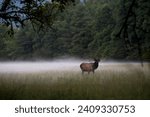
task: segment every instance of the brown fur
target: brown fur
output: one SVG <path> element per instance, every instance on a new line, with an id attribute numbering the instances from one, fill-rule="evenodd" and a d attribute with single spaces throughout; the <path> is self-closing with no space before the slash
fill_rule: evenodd
<path id="1" fill-rule="evenodd" d="M 92 72 L 94 73 L 95 69 L 99 68 L 98 67 L 98 64 L 100 60 L 95 59 L 95 62 L 93 63 L 82 63 L 80 66 L 80 67 L 82 71 L 82 73 L 87 72 L 89 73 Z"/>

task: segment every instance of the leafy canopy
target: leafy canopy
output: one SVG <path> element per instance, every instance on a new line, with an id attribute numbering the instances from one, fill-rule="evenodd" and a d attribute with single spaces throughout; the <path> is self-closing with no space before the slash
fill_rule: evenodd
<path id="1" fill-rule="evenodd" d="M 15 27 L 21 27 L 25 26 L 25 21 L 26 21 L 30 20 L 33 25 L 36 24 L 38 24 L 40 28 L 42 28 L 46 26 L 51 26 L 53 22 L 54 18 L 55 20 L 55 14 L 56 16 L 57 12 L 62 11 L 65 9 L 65 6 L 72 2 L 74 2 L 74 0 L 4 0 L 1 2 L 0 9 L 0 24 L 3 24 L 10 27 L 11 29 L 11 33 L 13 33 L 14 26 Z"/>

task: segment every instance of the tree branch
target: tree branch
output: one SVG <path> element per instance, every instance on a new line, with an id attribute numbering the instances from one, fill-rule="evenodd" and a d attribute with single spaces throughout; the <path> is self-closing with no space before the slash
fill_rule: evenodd
<path id="1" fill-rule="evenodd" d="M 131 4 L 127 13 L 127 14 L 124 19 L 125 19 L 125 20 L 119 32 L 116 36 L 119 37 L 120 37 L 120 36 L 122 32 L 122 31 L 126 29 L 127 23 L 133 8 L 136 1 L 137 0 L 133 0 Z"/>

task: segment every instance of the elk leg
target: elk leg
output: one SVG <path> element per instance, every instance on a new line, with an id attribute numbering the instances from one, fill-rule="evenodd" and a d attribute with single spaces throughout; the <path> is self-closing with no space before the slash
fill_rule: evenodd
<path id="1" fill-rule="evenodd" d="M 84 71 L 82 71 L 82 76 L 84 73 Z"/>

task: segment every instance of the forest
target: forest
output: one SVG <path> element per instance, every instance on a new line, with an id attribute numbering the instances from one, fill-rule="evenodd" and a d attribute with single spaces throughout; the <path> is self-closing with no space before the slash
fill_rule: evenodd
<path id="1" fill-rule="evenodd" d="M 132 13 L 125 19 L 128 14 L 128 10 L 133 2 L 130 0 L 86 0 L 82 1 L 76 0 L 75 4 L 68 5 L 63 11 L 57 13 L 53 22 L 52 26 L 49 28 L 46 27 L 41 29 L 38 28 L 38 25 L 34 25 L 34 27 L 30 21 L 25 21 L 25 27 L 14 28 L 14 34 L 12 35 L 9 34 L 9 27 L 0 24 L 0 60 L 23 60 L 46 59 L 50 59 L 67 56 L 83 58 L 99 58 L 111 60 L 132 60 L 137 61 L 141 58 L 145 61 L 150 61 L 150 6 L 150 2 L 147 0 L 138 0 L 132 8 Z M 126 29 L 121 36 L 121 29 L 123 25 Z M 126 23 L 124 26 L 124 22 Z"/>

